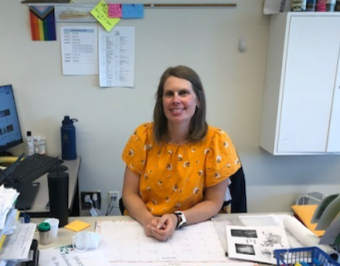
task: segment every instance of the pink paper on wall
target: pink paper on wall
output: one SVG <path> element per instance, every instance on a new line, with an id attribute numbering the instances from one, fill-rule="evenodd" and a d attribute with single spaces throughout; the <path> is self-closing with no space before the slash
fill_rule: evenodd
<path id="1" fill-rule="evenodd" d="M 113 18 L 121 18 L 122 16 L 122 8 L 121 4 L 109 3 L 108 4 L 108 17 Z"/>

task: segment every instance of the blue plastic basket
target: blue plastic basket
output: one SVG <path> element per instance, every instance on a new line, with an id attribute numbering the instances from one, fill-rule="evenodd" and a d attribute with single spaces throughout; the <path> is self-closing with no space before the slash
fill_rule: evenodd
<path id="1" fill-rule="evenodd" d="M 280 266 L 284 265 L 289 266 L 294 266 L 298 262 L 303 265 L 307 265 L 316 266 L 318 265 L 323 266 L 340 266 L 340 264 L 333 259 L 326 253 L 320 249 L 316 247 L 305 247 L 307 248 L 302 248 L 284 249 L 274 250 L 274 255 L 277 261 L 277 266 Z"/>

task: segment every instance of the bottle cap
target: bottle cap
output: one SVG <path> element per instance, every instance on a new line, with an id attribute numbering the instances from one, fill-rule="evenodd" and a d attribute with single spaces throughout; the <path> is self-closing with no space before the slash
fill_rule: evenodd
<path id="1" fill-rule="evenodd" d="M 45 222 L 43 222 L 39 224 L 38 227 L 39 232 L 46 232 L 50 230 L 50 224 Z"/>
<path id="2" fill-rule="evenodd" d="M 64 118 L 62 122 L 62 125 L 69 125 L 73 124 L 73 122 L 70 118 L 69 116 L 64 116 Z"/>
<path id="3" fill-rule="evenodd" d="M 77 122 L 78 120 L 74 118 L 70 119 L 70 117 L 68 116 L 64 116 L 64 120 L 62 121 L 62 125 L 73 125 L 73 122 Z"/>

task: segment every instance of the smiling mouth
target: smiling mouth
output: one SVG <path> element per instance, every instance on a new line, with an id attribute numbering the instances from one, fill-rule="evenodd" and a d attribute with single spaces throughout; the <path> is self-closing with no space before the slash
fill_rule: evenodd
<path id="1" fill-rule="evenodd" d="M 175 109 L 170 109 L 171 113 L 176 114 L 183 112 L 185 109 L 186 108 L 173 108 Z"/>

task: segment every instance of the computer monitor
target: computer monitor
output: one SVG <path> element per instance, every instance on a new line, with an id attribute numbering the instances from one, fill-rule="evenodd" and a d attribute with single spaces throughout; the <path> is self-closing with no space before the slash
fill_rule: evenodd
<path id="1" fill-rule="evenodd" d="M 12 85 L 5 85 L 0 87 L 0 154 L 5 152 L 9 149 L 14 147 L 24 142 L 23 140 L 20 127 L 18 115 L 16 107 Z"/>

